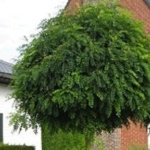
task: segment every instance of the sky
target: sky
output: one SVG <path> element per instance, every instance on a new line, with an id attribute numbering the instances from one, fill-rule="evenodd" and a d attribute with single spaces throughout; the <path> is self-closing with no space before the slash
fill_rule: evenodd
<path id="1" fill-rule="evenodd" d="M 58 13 L 60 9 L 64 8 L 67 2 L 67 0 L 0 0 L 0 59 L 6 61 L 13 63 L 15 62 L 14 60 L 18 58 L 19 54 L 19 51 L 17 50 L 21 45 L 25 43 L 24 37 L 30 38 L 28 37 L 31 37 L 29 36 L 38 32 L 37 28 L 40 23 L 43 19 L 50 18 L 54 16 Z"/>

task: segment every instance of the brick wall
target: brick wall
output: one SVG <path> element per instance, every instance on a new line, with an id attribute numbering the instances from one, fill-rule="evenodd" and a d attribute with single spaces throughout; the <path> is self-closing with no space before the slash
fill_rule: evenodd
<path id="1" fill-rule="evenodd" d="M 129 150 L 129 148 L 133 145 L 137 145 L 145 147 L 147 147 L 148 138 L 147 131 L 145 127 L 141 127 L 141 124 L 138 124 L 136 125 L 131 122 L 130 124 L 130 128 L 128 130 L 124 125 L 121 129 L 121 150 Z"/>
<path id="2" fill-rule="evenodd" d="M 104 146 L 104 150 L 130 150 L 131 147 L 135 145 L 140 147 L 147 148 L 148 144 L 148 136 L 146 128 L 141 126 L 141 124 L 138 124 L 136 125 L 131 122 L 130 121 L 130 126 L 131 127 L 127 128 L 124 126 L 121 128 L 116 129 L 113 133 L 102 132 L 99 137 L 103 142 Z M 94 150 L 98 150 L 95 146 L 93 149 Z"/>

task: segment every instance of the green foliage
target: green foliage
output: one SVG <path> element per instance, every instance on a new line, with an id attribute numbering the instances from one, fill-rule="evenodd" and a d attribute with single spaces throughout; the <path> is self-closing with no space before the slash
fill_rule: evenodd
<path id="1" fill-rule="evenodd" d="M 85 150 L 85 139 L 83 134 L 70 132 L 68 133 L 66 133 L 60 130 L 56 133 L 52 134 L 50 133 L 48 128 L 43 130 L 41 131 L 43 131 L 42 136 L 42 145 L 43 145 L 42 149 L 45 150 L 71 150 L 69 149 L 74 150 Z"/>
<path id="2" fill-rule="evenodd" d="M 95 135 L 93 144 L 96 149 L 97 150 L 104 150 L 104 144 L 102 140 L 100 139 L 99 135 Z"/>
<path id="3" fill-rule="evenodd" d="M 140 146 L 136 144 L 133 144 L 130 148 L 129 150 L 150 150 L 145 146 Z"/>
<path id="4" fill-rule="evenodd" d="M 0 150 L 35 150 L 35 148 L 31 146 L 27 146 L 15 145 L 6 145 L 0 144 Z"/>
<path id="5" fill-rule="evenodd" d="M 87 148 L 85 143 L 87 142 L 85 136 L 85 134 L 83 134 L 76 132 L 67 132 L 67 133 L 60 130 L 58 132 L 52 133 L 51 132 L 48 127 L 44 127 L 43 129 L 42 127 L 42 149 L 45 150 L 71 150 L 69 149 L 74 150 L 92 150 L 90 149 L 94 146 L 97 150 L 103 150 L 103 146 L 104 146 L 102 141 L 101 140 L 99 136 L 95 135 L 94 136 L 93 140 L 89 139 L 92 141 L 89 141 L 88 146 Z"/>
<path id="6" fill-rule="evenodd" d="M 75 14 L 69 15 L 61 14 L 55 18 L 44 21 L 41 25 L 41 32 L 35 36 L 31 42 L 21 48 L 21 59 L 15 64 L 12 86 L 16 107 L 23 112 L 33 127 L 36 123 L 43 124 L 47 124 L 54 132 L 60 129 L 67 131 L 73 130 L 83 132 L 90 130 L 92 133 L 103 130 L 110 131 L 124 124 L 128 125 L 130 119 L 135 122 L 142 121 L 146 124 L 149 122 L 150 116 L 150 39 L 144 31 L 142 23 L 133 19 L 131 15 L 124 9 L 116 4 L 117 3 L 102 3 L 95 5 L 88 5 L 82 8 Z"/>

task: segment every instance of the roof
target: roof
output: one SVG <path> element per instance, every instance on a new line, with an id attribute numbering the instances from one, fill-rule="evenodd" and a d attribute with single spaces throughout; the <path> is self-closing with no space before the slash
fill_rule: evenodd
<path id="1" fill-rule="evenodd" d="M 0 83 L 9 83 L 12 78 L 12 72 L 13 64 L 7 62 L 2 60 L 0 60 Z"/>
<path id="2" fill-rule="evenodd" d="M 2 60 L 0 60 L 0 73 L 3 73 L 12 74 L 12 70 L 13 64 L 6 62 Z"/>

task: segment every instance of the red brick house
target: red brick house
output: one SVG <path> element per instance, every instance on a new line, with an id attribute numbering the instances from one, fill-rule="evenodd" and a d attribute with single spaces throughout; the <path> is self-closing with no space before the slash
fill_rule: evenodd
<path id="1" fill-rule="evenodd" d="M 140 126 L 140 124 L 136 125 L 134 125 L 131 121 L 130 128 L 128 129 L 123 126 L 120 130 L 120 128 L 115 130 L 112 134 L 106 133 L 102 133 L 100 137 L 103 141 L 105 146 L 104 150 L 129 150 L 129 147 L 134 144 L 143 146 L 148 147 L 148 133 L 146 128 Z M 136 19 L 138 19 L 144 22 L 146 25 L 145 29 L 148 34 L 150 34 L 150 0 L 120 0 L 120 4 L 124 6 L 125 8 L 131 12 L 132 12 Z M 69 0 L 66 7 L 67 11 L 71 12 L 75 12 L 75 11 L 79 6 L 83 5 L 88 2 L 95 2 L 100 0 Z"/>

